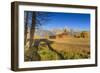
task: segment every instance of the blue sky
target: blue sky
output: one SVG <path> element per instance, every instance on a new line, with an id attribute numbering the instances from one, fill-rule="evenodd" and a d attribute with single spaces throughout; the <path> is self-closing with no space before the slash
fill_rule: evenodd
<path id="1" fill-rule="evenodd" d="M 51 12 L 43 12 L 41 13 L 45 13 L 49 15 L 48 19 L 49 17 L 49 20 L 47 22 L 42 25 L 42 28 L 47 30 L 56 29 L 61 29 L 66 27 L 70 29 L 80 30 L 84 31 L 82 30 L 89 31 L 90 29 L 90 14 L 85 14 L 81 13 L 83 14 L 75 13 L 65 13 Z"/>
<path id="2" fill-rule="evenodd" d="M 49 18 L 50 20 L 46 22 L 46 24 L 42 27 L 45 29 L 49 29 L 47 30 L 51 29 L 62 28 L 68 27 L 67 28 L 78 30 L 90 30 L 90 14 L 86 14 L 72 13 L 59 13 L 49 12 L 48 15 L 49 13 Z"/>

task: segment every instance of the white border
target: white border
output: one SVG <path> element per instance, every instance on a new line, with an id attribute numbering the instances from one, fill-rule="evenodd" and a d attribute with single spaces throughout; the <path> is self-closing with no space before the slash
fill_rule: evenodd
<path id="1" fill-rule="evenodd" d="M 53 7 L 39 6 L 30 6 L 20 5 L 19 8 L 19 16 L 18 14 L 19 18 L 19 24 L 18 22 L 19 26 L 19 37 L 18 35 L 19 39 L 19 46 L 18 50 L 19 54 L 18 53 L 19 60 L 18 58 L 19 62 L 18 60 L 19 64 L 19 68 L 27 68 L 42 67 L 56 66 L 71 65 L 75 65 L 90 64 L 95 64 L 95 10 L 93 9 L 86 9 L 80 8 L 82 9 L 78 8 L 69 8 L 65 7 L 67 8 L 59 7 Z M 65 12 L 69 13 L 67 12 L 72 13 L 85 13 L 83 14 L 88 13 L 91 15 L 91 20 L 90 18 L 91 22 L 91 28 L 90 26 L 91 30 L 90 28 L 91 34 L 90 32 L 91 38 L 91 43 L 90 41 L 91 47 L 91 58 L 89 59 L 72 60 L 65 60 L 51 61 L 43 61 L 39 62 L 41 61 L 31 62 L 24 62 L 24 41 L 23 43 L 24 39 L 24 12 L 25 10 L 30 11 L 42 11 L 57 12 L 63 12 L 67 13 Z"/>

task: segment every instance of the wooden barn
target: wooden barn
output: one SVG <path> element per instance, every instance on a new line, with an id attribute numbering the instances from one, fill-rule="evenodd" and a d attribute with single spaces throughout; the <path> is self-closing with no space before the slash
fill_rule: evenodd
<path id="1" fill-rule="evenodd" d="M 68 33 L 65 29 L 63 32 L 56 33 L 56 34 L 48 37 L 51 39 L 60 39 L 67 38 L 68 37 Z"/>
<path id="2" fill-rule="evenodd" d="M 58 39 L 67 38 L 68 36 L 68 34 L 66 33 L 60 33 L 62 34 L 57 34 L 56 37 Z"/>

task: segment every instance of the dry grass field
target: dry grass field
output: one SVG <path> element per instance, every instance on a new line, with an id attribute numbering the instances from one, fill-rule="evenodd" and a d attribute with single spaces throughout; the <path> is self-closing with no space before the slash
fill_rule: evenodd
<path id="1" fill-rule="evenodd" d="M 78 59 L 89 58 L 90 56 L 90 44 L 89 46 L 90 41 L 89 38 L 68 38 L 66 39 L 65 39 L 61 40 L 63 39 L 59 40 L 61 39 L 57 40 L 58 39 L 54 40 L 55 42 L 51 45 L 57 52 L 61 53 L 64 57 L 64 59 Z"/>
<path id="2" fill-rule="evenodd" d="M 35 48 L 33 45 L 33 49 L 29 49 L 25 51 L 25 61 L 34 61 L 34 58 L 41 61 L 52 60 L 59 60 L 63 59 L 61 60 L 74 59 L 85 59 L 90 58 L 90 42 L 89 38 L 78 38 L 70 37 L 66 39 L 48 39 L 48 41 L 53 41 L 47 44 L 46 42 L 40 42 L 40 43 L 37 48 Z M 36 50 L 34 49 L 38 49 Z"/>

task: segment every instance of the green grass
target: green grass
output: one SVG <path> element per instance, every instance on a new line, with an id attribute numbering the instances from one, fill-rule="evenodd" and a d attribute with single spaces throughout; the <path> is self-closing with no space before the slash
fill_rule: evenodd
<path id="1" fill-rule="evenodd" d="M 41 43 L 45 45 L 40 45 L 39 48 L 38 53 L 40 56 L 42 61 L 49 60 L 56 60 L 60 59 L 58 55 L 54 52 L 49 49 L 48 46 L 43 43 Z"/>
<path id="2" fill-rule="evenodd" d="M 67 52 L 61 51 L 61 53 L 64 57 L 64 59 L 80 59 L 89 58 L 90 56 L 89 52 L 88 55 L 85 51 L 85 53 L 81 52 Z"/>

